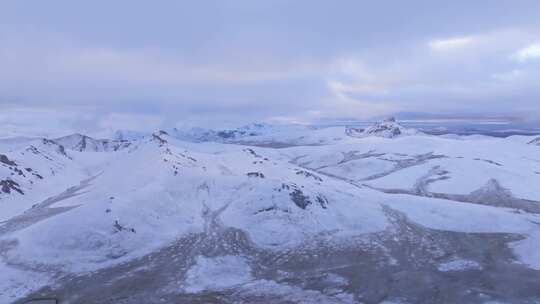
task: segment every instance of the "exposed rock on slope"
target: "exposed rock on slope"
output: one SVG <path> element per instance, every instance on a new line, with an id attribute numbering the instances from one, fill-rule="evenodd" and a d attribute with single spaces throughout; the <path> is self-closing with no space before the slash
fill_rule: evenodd
<path id="1" fill-rule="evenodd" d="M 63 146 L 51 140 L 45 139 L 32 141 L 28 146 L 12 150 L 5 154 L 0 154 L 0 199 L 4 196 L 17 193 L 23 195 L 36 184 L 47 178 L 48 176 L 55 175 L 64 169 L 67 163 L 73 160 L 66 152 Z"/>
<path id="2" fill-rule="evenodd" d="M 19 193 L 20 194 L 24 194 L 22 190 L 20 189 L 20 185 L 16 182 L 10 179 L 5 179 L 7 180 L 0 180 L 0 187 L 1 185 L 0 191 L 4 193 L 9 194 L 13 191 L 15 191 Z"/>
<path id="3" fill-rule="evenodd" d="M 528 144 L 535 145 L 539 145 L 540 147 L 540 137 L 536 138 L 528 143 Z"/>

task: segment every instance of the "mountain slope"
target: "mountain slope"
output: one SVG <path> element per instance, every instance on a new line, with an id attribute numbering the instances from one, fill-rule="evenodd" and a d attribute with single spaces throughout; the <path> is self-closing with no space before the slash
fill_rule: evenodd
<path id="1" fill-rule="evenodd" d="M 26 191 L 32 188 L 34 183 L 38 183 L 42 180 L 61 173 L 64 167 L 71 161 L 71 157 L 66 153 L 64 147 L 53 141 L 45 139 L 34 141 L 26 147 L 9 152 L 5 154 L 0 154 L 0 200 L 4 196 L 14 194 L 24 195 Z"/>

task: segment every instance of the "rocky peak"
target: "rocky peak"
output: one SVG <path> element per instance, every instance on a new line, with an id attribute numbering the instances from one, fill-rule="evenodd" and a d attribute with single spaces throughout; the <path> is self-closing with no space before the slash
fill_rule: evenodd
<path id="1" fill-rule="evenodd" d="M 365 137 L 372 136 L 388 138 L 393 138 L 405 135 L 412 135 L 420 133 L 416 129 L 412 129 L 406 128 L 399 124 L 394 117 L 390 117 L 380 122 L 378 122 L 364 129 L 351 128 L 347 128 L 346 132 L 349 136 L 356 137 Z"/>
<path id="2" fill-rule="evenodd" d="M 152 134 L 152 140 L 158 142 L 159 146 L 163 146 L 164 145 L 168 142 L 166 138 L 169 134 L 166 131 L 162 130 L 158 130 Z"/>

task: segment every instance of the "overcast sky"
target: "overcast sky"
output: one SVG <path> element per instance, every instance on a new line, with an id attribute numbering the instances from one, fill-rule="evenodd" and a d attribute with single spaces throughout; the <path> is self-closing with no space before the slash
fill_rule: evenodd
<path id="1" fill-rule="evenodd" d="M 540 0 L 373 1 L 343 0 L 185 1 L 94 0 L 90 1 L 56 0 L 0 0 L 0 136 L 34 133 L 53 134 L 75 131 L 107 132 L 117 129 L 145 130 L 165 127 L 198 125 L 207 126 L 235 125 L 254 121 L 310 123 L 325 119 L 349 118 L 366 119 L 403 112 L 420 112 L 461 116 L 501 116 L 535 120 L 540 116 Z"/>

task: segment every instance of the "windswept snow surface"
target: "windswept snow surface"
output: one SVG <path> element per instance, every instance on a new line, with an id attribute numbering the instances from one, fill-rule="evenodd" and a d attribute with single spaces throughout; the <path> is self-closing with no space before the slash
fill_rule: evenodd
<path id="1" fill-rule="evenodd" d="M 195 293 L 207 290 L 220 290 L 230 288 L 250 282 L 252 280 L 250 267 L 242 257 L 234 256 L 225 256 L 213 258 L 208 258 L 200 256 L 196 260 L 196 264 L 191 267 L 187 272 L 186 285 L 185 290 L 191 293 Z"/>
<path id="2" fill-rule="evenodd" d="M 121 298 L 124 303 L 207 303 L 290 303 L 378 303 L 398 299 L 404 303 L 507 301 L 511 302 L 540 301 L 540 191 L 540 148 L 528 143 L 535 138 L 440 137 L 400 130 L 400 136 L 385 136 L 351 134 L 344 128 L 313 128 L 296 126 L 284 137 L 286 127 L 254 125 L 229 134 L 200 132 L 195 141 L 192 133 L 158 131 L 152 135 L 120 140 L 97 140 L 80 134 L 58 139 L 1 140 L 0 145 L 0 253 L 0 302 L 10 303 L 41 296 L 57 297 L 67 303 L 112 303 Z M 370 129 L 396 125 L 396 121 L 387 121 Z"/>
<path id="3" fill-rule="evenodd" d="M 445 272 L 452 271 L 462 271 L 473 270 L 477 270 L 481 268 L 479 264 L 473 261 L 463 260 L 451 260 L 453 261 L 446 262 L 439 265 L 438 270 Z"/>

